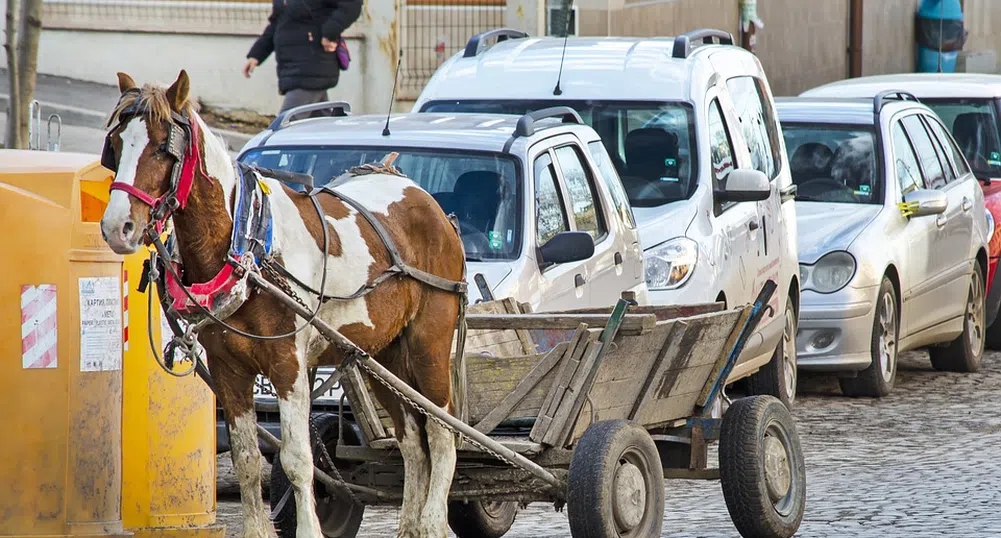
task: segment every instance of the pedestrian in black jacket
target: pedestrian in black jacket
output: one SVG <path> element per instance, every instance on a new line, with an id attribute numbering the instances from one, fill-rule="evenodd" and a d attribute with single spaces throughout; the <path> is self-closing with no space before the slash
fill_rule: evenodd
<path id="1" fill-rule="evenodd" d="M 268 26 L 250 49 L 244 69 L 245 76 L 249 78 L 256 67 L 263 62 L 274 51 L 276 59 L 279 84 L 279 93 L 284 96 L 281 111 L 294 107 L 328 100 L 327 91 L 337 85 L 340 69 L 337 57 L 338 42 L 341 36 L 359 16 L 362 8 L 362 0 L 272 0 L 273 4 Z"/>

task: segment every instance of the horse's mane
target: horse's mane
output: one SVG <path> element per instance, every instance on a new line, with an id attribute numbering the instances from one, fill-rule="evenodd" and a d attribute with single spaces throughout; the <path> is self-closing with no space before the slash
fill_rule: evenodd
<path id="1" fill-rule="evenodd" d="M 122 112 L 138 102 L 140 106 L 145 112 L 145 116 L 152 121 L 163 121 L 171 118 L 172 109 L 166 94 L 167 88 L 161 85 L 147 84 L 137 91 L 127 91 L 123 93 L 108 122 L 107 127 L 109 127 L 117 122 Z M 193 116 L 199 109 L 196 101 L 188 99 L 181 106 L 181 114 L 188 117 Z"/>

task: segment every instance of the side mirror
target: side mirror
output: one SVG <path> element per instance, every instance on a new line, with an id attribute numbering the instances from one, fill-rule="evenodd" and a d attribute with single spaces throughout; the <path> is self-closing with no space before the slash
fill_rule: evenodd
<path id="1" fill-rule="evenodd" d="M 947 195 L 943 192 L 935 190 L 918 190 L 912 191 L 904 195 L 904 201 L 899 206 L 904 217 L 920 217 L 940 214 L 945 212 L 948 206 L 948 200 Z"/>
<path id="2" fill-rule="evenodd" d="M 587 232 L 573 231 L 565 231 L 557 234 L 539 248 L 539 265 L 546 265 L 567 263 L 589 259 L 594 253 L 594 242 L 592 238 Z"/>
<path id="3" fill-rule="evenodd" d="M 758 170 L 750 169 L 737 169 L 730 172 L 726 180 L 726 184 L 724 190 L 716 190 L 714 194 L 717 200 L 723 202 L 751 202 L 767 200 L 771 194 L 771 187 L 767 176 Z"/>

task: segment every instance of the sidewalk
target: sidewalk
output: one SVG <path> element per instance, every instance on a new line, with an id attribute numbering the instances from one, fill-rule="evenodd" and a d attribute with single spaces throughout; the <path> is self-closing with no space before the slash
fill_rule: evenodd
<path id="1" fill-rule="evenodd" d="M 68 152 L 89 153 L 94 155 L 96 160 L 99 156 L 103 146 L 105 134 L 104 129 L 63 124 L 59 151 Z M 41 148 L 47 148 L 46 123 L 43 115 L 41 138 Z M 0 111 L 0 133 L 6 133 L 7 115 Z M 53 135 L 55 138 L 56 128 L 53 124 Z"/>
<path id="2" fill-rule="evenodd" d="M 63 141 L 61 151 L 77 151 L 79 147 L 89 152 L 99 153 L 102 146 L 106 122 L 120 95 L 117 86 L 106 85 L 66 78 L 39 74 L 37 81 L 35 97 L 41 107 L 43 147 L 45 143 L 46 122 L 50 114 L 58 114 L 63 122 Z M 233 157 L 252 136 L 227 130 L 212 129 L 225 140 Z M 9 80 L 5 69 L 0 69 L 0 114 L 6 111 L 9 95 Z M 95 130 L 98 135 L 95 142 L 91 142 Z"/>

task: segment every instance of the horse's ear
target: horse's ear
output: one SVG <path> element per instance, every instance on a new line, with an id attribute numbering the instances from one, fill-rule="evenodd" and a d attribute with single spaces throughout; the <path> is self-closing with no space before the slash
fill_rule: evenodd
<path id="1" fill-rule="evenodd" d="M 190 82 L 186 71 L 182 69 L 177 79 L 167 90 L 166 96 L 170 105 L 175 112 L 181 113 L 183 108 L 189 97 Z"/>
<path id="2" fill-rule="evenodd" d="M 130 75 L 123 72 L 118 72 L 117 74 L 119 86 L 120 91 L 124 94 L 126 91 L 134 89 L 138 86 L 137 85 Z"/>

